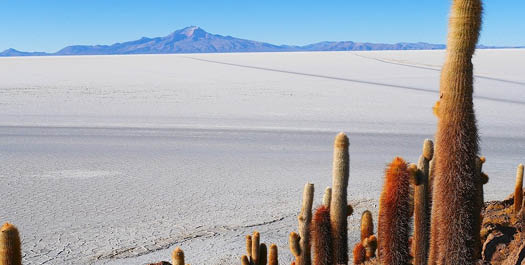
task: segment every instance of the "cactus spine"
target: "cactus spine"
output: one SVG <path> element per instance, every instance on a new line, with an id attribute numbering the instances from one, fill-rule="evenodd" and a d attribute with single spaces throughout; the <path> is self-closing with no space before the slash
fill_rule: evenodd
<path id="1" fill-rule="evenodd" d="M 413 246 L 414 256 L 414 265 L 426 265 L 427 263 L 430 234 L 430 207 L 429 184 L 429 164 L 433 157 L 433 141 L 426 139 L 423 145 L 423 154 L 420 156 L 417 167 L 416 178 L 414 190 L 414 240 Z"/>
<path id="2" fill-rule="evenodd" d="M 380 197 L 378 228 L 379 258 L 382 265 L 405 265 L 409 264 L 409 251 L 408 247 L 409 241 L 410 220 L 409 211 L 409 174 L 407 164 L 402 158 L 396 157 L 386 169 L 385 180 L 383 188 Z"/>
<path id="3" fill-rule="evenodd" d="M 348 137 L 343 133 L 339 133 L 336 137 L 334 143 L 333 166 L 332 197 L 330 207 L 330 216 L 332 240 L 334 255 L 334 264 L 348 264 L 348 259 L 347 225 L 347 189 L 349 174 L 349 157 L 348 148 L 349 144 Z"/>
<path id="4" fill-rule="evenodd" d="M 480 218 L 479 213 L 474 213 L 476 201 L 476 167 L 475 162 L 478 151 L 478 137 L 473 104 L 473 68 L 471 60 L 478 39 L 481 22 L 482 5 L 480 0 L 453 0 L 450 17 L 446 59 L 441 73 L 440 88 L 440 102 L 437 110 L 438 122 L 436 137 L 436 171 L 433 185 L 432 226 L 437 227 L 432 232 L 431 239 L 430 264 L 474 264 L 475 260 L 473 236 L 475 219 Z"/>
<path id="5" fill-rule="evenodd" d="M 522 206 L 523 196 L 523 185 L 524 165 L 520 163 L 517 169 L 516 182 L 516 183 L 514 195 L 514 212 L 517 214 L 520 210 Z"/>
<path id="6" fill-rule="evenodd" d="M 175 265 L 185 265 L 185 260 L 184 253 L 178 246 L 172 253 L 172 264 Z"/>
<path id="7" fill-rule="evenodd" d="M 268 265 L 278 265 L 278 249 L 276 245 L 275 244 L 271 244 L 273 245 L 270 245 L 269 256 L 269 260 Z"/>
<path id="8" fill-rule="evenodd" d="M 11 224 L 6 222 L 0 229 L 0 265 L 21 265 L 22 263 L 21 247 L 21 243 L 18 230 L 15 226 Z"/>
<path id="9" fill-rule="evenodd" d="M 312 233 L 312 245 L 314 257 L 313 258 L 313 265 L 332 265 L 333 260 L 331 231 L 330 230 L 330 214 L 329 210 L 326 206 L 322 205 L 315 212 L 313 218 L 311 231 Z"/>

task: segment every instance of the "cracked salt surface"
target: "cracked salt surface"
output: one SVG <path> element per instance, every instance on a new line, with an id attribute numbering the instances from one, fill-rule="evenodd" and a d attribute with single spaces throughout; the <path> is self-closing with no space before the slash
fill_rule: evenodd
<path id="1" fill-rule="evenodd" d="M 234 54 L 208 54 L 190 56 L 224 64 L 195 60 L 183 55 L 109 56 L 0 58 L 0 176 L 2 180 L 0 220 L 14 222 L 22 232 L 24 264 L 141 264 L 168 259 L 174 246 L 182 246 L 190 264 L 237 264 L 244 251 L 244 235 L 260 230 L 262 243 L 277 243 L 282 264 L 291 260 L 287 244 L 289 232 L 296 230 L 303 184 L 307 181 L 315 183 L 315 203 L 320 203 L 324 189 L 331 181 L 332 140 L 338 131 L 346 131 L 350 138 L 351 172 L 349 184 L 349 202 L 354 205 L 355 214 L 349 218 L 349 244 L 357 242 L 360 214 L 367 208 L 376 216 L 384 166 L 395 156 L 400 155 L 410 161 L 417 161 L 423 140 L 432 136 L 436 124 L 431 109 L 437 97 L 439 71 L 418 66 L 441 65 L 443 51 Z M 474 60 L 475 70 L 482 75 L 493 79 L 477 79 L 475 104 L 481 136 L 481 153 L 488 158 L 483 170 L 492 178 L 485 188 L 486 200 L 502 199 L 511 192 L 516 165 L 524 160 L 525 138 L 523 134 L 525 110 L 522 98 L 524 69 L 516 66 L 525 60 L 525 50 L 481 50 Z M 422 88 L 429 91 L 409 90 L 402 87 Z"/>

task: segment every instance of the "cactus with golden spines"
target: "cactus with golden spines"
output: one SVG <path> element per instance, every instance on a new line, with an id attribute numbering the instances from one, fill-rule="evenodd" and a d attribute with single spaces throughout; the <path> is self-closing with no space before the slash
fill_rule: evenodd
<path id="1" fill-rule="evenodd" d="M 514 211 L 517 215 L 521 209 L 523 200 L 523 185 L 524 165 L 520 163 L 517 169 L 516 182 L 514 196 Z"/>
<path id="2" fill-rule="evenodd" d="M 278 249 L 276 245 L 275 244 L 271 244 L 270 247 L 268 259 L 268 265 L 278 265 Z"/>
<path id="3" fill-rule="evenodd" d="M 361 242 L 357 243 L 356 243 L 353 250 L 353 264 L 361 264 L 365 262 L 366 256 L 366 252 L 365 248 Z"/>
<path id="4" fill-rule="evenodd" d="M 300 259 L 301 250 L 300 243 L 300 236 L 295 232 L 291 232 L 289 236 L 289 247 L 292 254 L 295 258 L 296 262 L 298 258 Z"/>
<path id="5" fill-rule="evenodd" d="M 311 240 L 312 244 L 313 260 L 313 265 L 332 265 L 333 262 L 332 240 L 331 236 L 330 215 L 329 208 L 322 204 L 315 212 L 313 217 L 311 231 L 312 235 Z"/>
<path id="6" fill-rule="evenodd" d="M 360 222 L 360 229 L 361 235 L 360 237 L 361 241 L 362 241 L 374 234 L 374 228 L 372 214 L 369 210 L 365 210 L 362 214 Z"/>
<path id="7" fill-rule="evenodd" d="M 18 230 L 15 226 L 11 224 L 6 222 L 0 229 L 0 265 L 22 265 L 21 243 L 19 234 Z"/>
<path id="8" fill-rule="evenodd" d="M 176 247 L 172 253 L 172 265 L 185 265 L 185 259 L 184 252 L 178 246 L 177 249 Z"/>
<path id="9" fill-rule="evenodd" d="M 423 149 L 422 154 L 419 159 L 416 171 L 412 170 L 415 179 L 414 184 L 414 235 L 413 241 L 414 265 L 427 265 L 428 252 L 430 239 L 430 216 L 431 212 L 430 205 L 430 197 L 429 180 L 430 162 L 433 158 L 433 142 L 427 138 L 423 144 Z"/>
<path id="10" fill-rule="evenodd" d="M 343 133 L 338 133 L 334 142 L 333 167 L 332 192 L 332 197 L 330 207 L 330 215 L 332 240 L 334 255 L 334 264 L 348 264 L 347 220 L 347 190 L 349 174 L 349 154 L 348 150 L 349 144 L 348 137 Z"/>
<path id="11" fill-rule="evenodd" d="M 246 247 L 247 255 L 243 255 L 241 258 L 241 265 L 264 265 L 271 264 L 277 265 L 277 247 L 274 243 L 270 247 L 269 254 L 266 244 L 260 242 L 260 236 L 259 232 L 255 231 L 252 236 L 249 235 L 245 237 L 246 239 Z"/>
<path id="12" fill-rule="evenodd" d="M 476 219 L 480 218 L 479 214 L 474 213 L 476 201 L 476 181 L 479 176 L 476 171 L 476 161 L 478 150 L 478 136 L 473 104 L 473 66 L 471 60 L 475 50 L 481 25 L 482 4 L 480 0 L 453 0 L 450 15 L 446 57 L 441 73 L 439 106 L 437 110 L 438 122 L 436 137 L 436 170 L 433 185 L 432 226 L 437 227 L 432 229 L 430 259 L 430 264 L 459 264 L 466 265 L 475 263 L 475 253 L 472 235 L 475 229 Z"/>
<path id="13" fill-rule="evenodd" d="M 259 264 L 260 258 L 260 236 L 259 232 L 255 231 L 254 232 L 252 236 L 252 243 L 250 260 L 252 264 L 256 265 Z"/>
<path id="14" fill-rule="evenodd" d="M 362 243 L 365 248 L 366 260 L 369 260 L 376 257 L 375 253 L 378 245 L 377 238 L 375 235 L 372 235 L 362 241 Z"/>
<path id="15" fill-rule="evenodd" d="M 331 187 L 327 187 L 325 190 L 323 197 L 323 201 L 322 202 L 325 207 L 329 208 L 330 206 L 332 194 L 332 190 Z"/>
<path id="16" fill-rule="evenodd" d="M 389 165 L 386 170 L 384 184 L 380 197 L 378 227 L 378 255 L 382 265 L 405 265 L 409 264 L 409 233 L 410 229 L 409 202 L 409 171 L 406 163 L 402 158 L 396 157 Z"/>

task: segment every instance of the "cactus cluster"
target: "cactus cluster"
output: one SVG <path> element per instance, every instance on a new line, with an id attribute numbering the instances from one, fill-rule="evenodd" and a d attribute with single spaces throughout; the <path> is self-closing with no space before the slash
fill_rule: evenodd
<path id="1" fill-rule="evenodd" d="M 377 247 L 377 239 L 374 233 L 374 228 L 372 214 L 370 211 L 367 210 L 363 212 L 361 217 L 360 230 L 360 242 L 354 245 L 353 256 L 353 264 L 361 264 L 369 260 L 373 259 L 377 255 L 375 255 Z"/>
<path id="2" fill-rule="evenodd" d="M 270 247 L 269 254 L 266 244 L 260 242 L 260 233 L 254 230 L 253 235 L 246 235 L 246 251 L 247 255 L 243 255 L 241 258 L 241 265 L 278 265 L 278 250 L 276 245 L 272 244 Z"/>

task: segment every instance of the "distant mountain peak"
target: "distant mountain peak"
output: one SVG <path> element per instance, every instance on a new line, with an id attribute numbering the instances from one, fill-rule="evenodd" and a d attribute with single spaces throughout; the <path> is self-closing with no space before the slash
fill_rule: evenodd
<path id="1" fill-rule="evenodd" d="M 327 41 L 301 46 L 279 45 L 275 45 L 268 43 L 212 34 L 197 26 L 190 26 L 175 31 L 167 36 L 151 38 L 143 37 L 137 40 L 124 42 L 115 43 L 111 45 L 75 45 L 66 47 L 55 53 L 31 52 L 25 52 L 16 50 L 12 48 L 6 50 L 0 53 L 0 57 L 4 56 L 35 56 L 58 55 L 99 55 L 122 54 L 158 54 L 191 53 L 265 52 L 304 51 L 339 51 L 362 50 L 411 50 L 434 49 L 445 49 L 445 44 L 432 44 L 420 42 L 416 43 L 399 43 L 393 44 L 369 43 L 346 41 Z M 496 48 L 479 45 L 478 48 Z"/>

